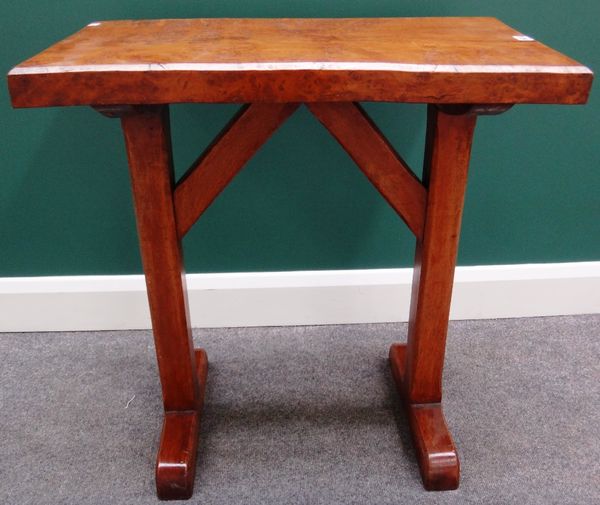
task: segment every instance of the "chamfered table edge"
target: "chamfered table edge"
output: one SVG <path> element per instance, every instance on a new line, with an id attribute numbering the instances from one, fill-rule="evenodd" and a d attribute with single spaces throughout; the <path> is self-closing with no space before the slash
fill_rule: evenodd
<path id="1" fill-rule="evenodd" d="M 8 84 L 13 107 L 36 107 L 82 105 L 201 103 L 353 101 L 379 101 L 442 104 L 507 104 L 528 103 L 551 104 L 583 104 L 587 102 L 594 74 L 589 68 L 543 44 L 535 42 L 561 57 L 556 64 L 483 64 L 478 62 L 467 64 L 433 64 L 424 62 L 335 60 L 331 61 L 260 60 L 187 62 L 133 62 L 104 64 L 30 65 L 31 57 L 8 72 Z M 485 21 L 493 20 L 508 29 L 514 30 L 495 18 L 480 18 Z M 328 19 L 328 21 L 344 21 L 361 18 Z M 88 27 L 84 28 L 63 40 L 71 39 Z"/>
<path id="2" fill-rule="evenodd" d="M 200 103 L 294 102 L 341 101 L 371 101 L 446 104 L 454 103 L 485 104 L 583 104 L 587 102 L 594 74 L 585 66 L 559 67 L 552 72 L 547 66 L 538 71 L 468 72 L 432 71 L 323 69 L 263 70 L 192 70 L 180 68 L 158 71 L 140 68 L 130 69 L 125 68 L 120 71 L 23 72 L 17 67 L 8 74 L 8 83 L 12 104 L 16 108 L 81 105 Z"/>

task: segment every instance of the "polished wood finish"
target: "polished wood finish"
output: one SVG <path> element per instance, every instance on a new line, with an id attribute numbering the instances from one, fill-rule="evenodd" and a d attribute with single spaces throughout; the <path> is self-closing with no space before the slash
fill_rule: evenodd
<path id="1" fill-rule="evenodd" d="M 238 172 L 282 123 L 297 109 L 298 104 L 279 104 L 258 103 L 244 106 L 190 168 L 178 183 L 175 192 L 175 207 L 178 235 L 182 237 Z"/>
<path id="2" fill-rule="evenodd" d="M 416 403 L 441 402 L 441 377 L 453 282 L 472 139 L 476 121 L 476 115 L 447 115 L 431 105 L 428 111 L 426 149 L 423 172 L 423 181 L 428 193 L 423 241 L 417 241 L 409 321 L 406 375 L 407 395 L 410 401 Z"/>
<path id="3" fill-rule="evenodd" d="M 203 400 L 207 366 L 206 356 L 202 350 L 194 351 L 190 328 L 181 246 L 177 231 L 173 199 L 174 181 L 168 106 L 149 106 L 133 109 L 125 107 L 121 120 L 126 142 L 140 246 L 145 275 L 159 370 L 162 387 L 165 418 L 157 460 L 157 490 L 160 498 L 186 498 L 192 495 L 200 412 Z"/>
<path id="4" fill-rule="evenodd" d="M 427 202 L 423 240 L 417 240 L 407 343 L 406 347 L 395 345 L 390 349 L 391 368 L 399 391 L 403 398 L 410 423 L 424 486 L 428 489 L 437 490 L 456 489 L 459 479 L 459 462 L 453 442 L 445 422 L 441 406 L 442 394 L 442 374 L 454 273 L 472 140 L 476 119 L 472 114 L 446 114 L 433 105 L 429 109 L 423 175 L 423 183 L 427 189 Z"/>
<path id="5" fill-rule="evenodd" d="M 196 372 L 199 389 L 196 408 L 192 411 L 169 411 L 165 413 L 156 464 L 156 485 L 159 498 L 164 499 L 189 499 L 193 492 L 200 425 L 200 420 L 204 398 L 208 366 L 206 354 L 203 349 L 195 349 Z"/>
<path id="6" fill-rule="evenodd" d="M 359 104 L 331 102 L 332 103 L 309 103 L 308 106 L 311 111 L 339 142 L 382 195 L 400 216 L 419 240 L 422 238 L 426 197 L 426 191 L 418 179 L 389 143 Z"/>
<path id="7" fill-rule="evenodd" d="M 121 120 L 126 142 L 142 260 L 145 273 L 159 368 L 163 385 L 163 395 L 165 410 L 193 410 L 196 405 L 198 389 L 190 329 L 188 323 L 187 300 L 180 242 L 178 238 L 172 197 L 174 185 L 168 112 L 166 105 L 146 108 L 135 114 L 125 115 Z"/>
<path id="8" fill-rule="evenodd" d="M 442 411 L 442 375 L 451 296 L 472 139 L 477 115 L 499 114 L 517 103 L 585 103 L 593 77 L 589 69 L 491 18 L 376 18 L 368 19 L 210 19 L 97 22 L 12 69 L 8 77 L 13 107 L 89 104 L 108 117 L 120 117 L 126 141 L 142 259 L 145 272 L 165 413 L 156 469 L 157 493 L 162 499 L 184 499 L 192 495 L 208 361 L 203 350 L 192 348 L 180 239 L 257 150 L 303 101 L 337 140 L 417 237 L 407 345 L 394 344 L 390 350 L 390 366 L 408 416 L 424 486 L 436 490 L 455 489 L 459 481 L 459 459 Z M 179 102 L 227 102 L 246 103 L 176 185 L 173 174 L 168 104 Z M 429 103 L 423 178 L 420 182 L 356 101 L 363 100 Z"/>
<path id="9" fill-rule="evenodd" d="M 493 18 L 451 18 L 290 19 L 184 19 L 133 21 L 103 21 L 94 23 L 13 69 L 8 76 L 13 106 L 24 107 L 62 105 L 200 102 L 239 102 L 386 101 L 433 103 L 585 103 L 593 79 L 591 70 L 534 40 L 523 40 L 520 33 Z"/>
<path id="10" fill-rule="evenodd" d="M 428 490 L 450 490 L 455 489 L 459 486 L 460 466 L 457 451 L 447 426 L 440 403 L 427 403 L 415 404 L 408 401 L 406 394 L 405 367 L 406 363 L 406 344 L 393 344 L 390 349 L 389 357 L 393 377 L 405 408 L 405 412 L 407 416 L 424 486 Z"/>

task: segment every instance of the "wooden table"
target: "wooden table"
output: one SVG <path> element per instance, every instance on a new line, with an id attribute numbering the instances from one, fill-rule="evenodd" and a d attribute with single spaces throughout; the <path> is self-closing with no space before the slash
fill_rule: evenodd
<path id="1" fill-rule="evenodd" d="M 497 114 L 518 103 L 583 104 L 587 100 L 592 80 L 591 70 L 492 18 L 388 18 L 380 19 L 204 19 L 95 22 L 11 70 L 7 78 L 14 107 L 90 105 L 109 117 L 119 117 L 124 131 L 165 410 L 156 470 L 158 496 L 165 499 L 186 498 L 192 495 L 200 420 L 207 373 L 207 359 L 204 350 L 192 348 L 181 247 L 182 237 L 263 143 L 303 103 L 338 141 L 416 236 L 415 267 L 407 344 L 393 344 L 390 350 L 391 368 L 406 409 L 425 488 L 438 490 L 455 489 L 459 481 L 459 460 L 442 412 L 442 372 L 454 271 L 473 132 L 478 114 Z M 178 182 L 173 175 L 168 103 L 231 102 L 245 104 Z M 360 101 L 416 102 L 429 104 L 423 177 L 419 180 L 359 105 Z"/>

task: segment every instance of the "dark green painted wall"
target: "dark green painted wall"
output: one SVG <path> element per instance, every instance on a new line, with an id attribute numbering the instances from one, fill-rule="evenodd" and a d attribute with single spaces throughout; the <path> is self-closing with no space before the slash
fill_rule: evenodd
<path id="1" fill-rule="evenodd" d="M 414 243 L 406 229 L 340 148 L 305 110 L 301 110 L 274 136 L 201 219 L 185 240 L 186 265 L 189 272 L 370 268 L 411 265 Z M 106 119 L 88 108 L 12 110 L 4 84 L 0 92 L 0 276 L 131 273 L 140 269 L 124 148 L 118 121 Z M 463 265 L 482 264 L 600 260 L 600 97 L 596 88 L 587 107 L 521 106 L 501 116 L 480 118 L 476 134 L 459 261 Z M 5 0 L 0 4 L 0 59 L 2 72 L 94 20 L 173 17 L 315 17 L 492 15 L 600 71 L 600 1 L 527 0 L 457 0 L 453 1 L 361 0 L 267 2 L 263 0 L 178 1 L 134 0 L 77 1 Z M 172 108 L 175 160 L 178 173 L 182 172 L 234 112 L 236 106 L 180 105 Z M 417 167 L 422 159 L 425 109 L 419 105 L 366 104 L 367 109 L 410 164 Z"/>

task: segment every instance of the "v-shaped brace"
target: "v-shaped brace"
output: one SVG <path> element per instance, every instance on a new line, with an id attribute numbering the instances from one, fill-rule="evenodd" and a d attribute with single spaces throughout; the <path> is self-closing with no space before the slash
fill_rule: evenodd
<path id="1" fill-rule="evenodd" d="M 275 131 L 298 108 L 299 104 L 254 103 L 243 106 L 199 158 L 195 161 L 178 183 L 175 190 L 174 201 L 178 235 L 181 239 L 195 222 L 233 178 Z M 425 188 L 364 111 L 358 104 L 346 102 L 308 103 L 308 108 L 338 141 L 382 195 L 406 223 L 418 240 L 422 240 L 427 192 Z"/>

